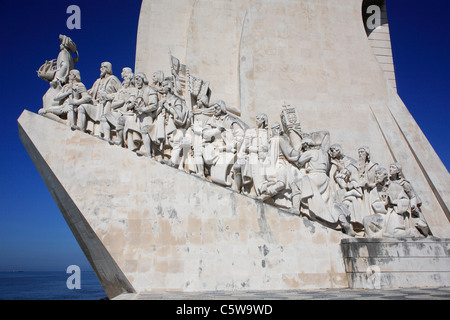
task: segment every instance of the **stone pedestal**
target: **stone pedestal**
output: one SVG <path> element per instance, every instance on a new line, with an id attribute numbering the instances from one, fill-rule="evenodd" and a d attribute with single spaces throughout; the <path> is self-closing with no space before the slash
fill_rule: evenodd
<path id="1" fill-rule="evenodd" d="M 450 286 L 450 239 L 427 238 L 419 240 L 405 239 L 342 239 L 341 246 L 350 288 L 359 289 L 380 289 L 422 287 L 435 287 Z"/>

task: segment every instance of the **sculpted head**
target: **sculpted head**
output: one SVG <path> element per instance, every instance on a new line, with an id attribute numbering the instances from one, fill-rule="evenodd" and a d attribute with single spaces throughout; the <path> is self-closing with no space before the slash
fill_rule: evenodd
<path id="1" fill-rule="evenodd" d="M 363 160 L 367 162 L 370 161 L 370 150 L 368 146 L 363 146 L 358 149 L 359 160 Z"/>
<path id="2" fill-rule="evenodd" d="M 268 118 L 267 114 L 261 113 L 257 115 L 256 116 L 256 124 L 258 128 L 266 128 L 268 124 Z"/>
<path id="3" fill-rule="evenodd" d="M 385 183 L 388 179 L 388 171 L 387 169 L 382 167 L 378 167 L 375 173 L 375 176 L 377 184 L 385 184 Z"/>
<path id="4" fill-rule="evenodd" d="M 126 67 L 122 69 L 122 71 L 121 76 L 124 81 L 125 84 L 129 86 L 133 82 L 134 78 L 134 75 L 132 69 L 128 67 Z"/>
<path id="5" fill-rule="evenodd" d="M 100 72 L 100 77 L 103 78 L 109 75 L 111 75 L 113 74 L 112 65 L 110 62 L 103 62 L 101 63 Z"/>
<path id="6" fill-rule="evenodd" d="M 137 72 L 134 79 L 135 79 L 136 86 L 139 88 L 142 88 L 144 85 L 148 85 L 148 80 L 146 76 L 143 72 Z"/>
<path id="7" fill-rule="evenodd" d="M 282 134 L 283 132 L 283 130 L 281 124 L 277 122 L 276 122 L 272 124 L 271 128 L 272 136 L 278 136 Z"/>
<path id="8" fill-rule="evenodd" d="M 133 73 L 132 69 L 128 67 L 124 67 L 122 70 L 122 71 L 121 75 L 122 79 L 126 79 L 127 78 L 131 75 L 133 75 Z"/>
<path id="9" fill-rule="evenodd" d="M 223 114 L 227 114 L 227 110 L 225 102 L 223 100 L 220 100 L 216 101 L 210 106 L 214 108 L 214 114 L 215 116 L 219 116 Z"/>
<path id="10" fill-rule="evenodd" d="M 204 94 L 200 94 L 197 98 L 197 107 L 200 108 L 207 108 L 209 104 L 209 98 L 208 96 Z"/>
<path id="11" fill-rule="evenodd" d="M 152 75 L 152 80 L 154 84 L 161 83 L 164 81 L 164 72 L 160 70 L 155 72 Z"/>
<path id="12" fill-rule="evenodd" d="M 401 165 L 397 162 L 391 164 L 389 170 L 390 176 L 398 176 L 396 177 L 401 178 L 403 176 L 402 169 Z"/>
<path id="13" fill-rule="evenodd" d="M 81 82 L 81 76 L 79 70 L 74 69 L 69 72 L 69 81 L 72 82 Z"/>
<path id="14" fill-rule="evenodd" d="M 173 82 L 171 80 L 165 79 L 161 84 L 160 93 L 165 94 L 172 93 L 174 92 L 173 87 Z"/>
<path id="15" fill-rule="evenodd" d="M 343 150 L 341 146 L 342 145 L 337 144 L 333 144 L 329 149 L 329 154 L 332 159 L 338 159 L 342 157 L 343 155 Z"/>

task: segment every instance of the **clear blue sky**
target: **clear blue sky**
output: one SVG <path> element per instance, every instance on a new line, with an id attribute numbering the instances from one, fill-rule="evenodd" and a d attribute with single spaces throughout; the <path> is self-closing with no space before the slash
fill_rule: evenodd
<path id="1" fill-rule="evenodd" d="M 20 269 L 25 270 L 65 270 L 69 265 L 76 264 L 86 269 L 90 268 L 88 263 L 39 174 L 18 137 L 17 120 L 24 109 L 36 112 L 40 109 L 43 96 L 49 85 L 36 76 L 36 71 L 44 61 L 56 58 L 59 51 L 58 34 L 66 34 L 76 42 L 80 53 L 80 61 L 75 67 L 81 71 L 82 80 L 89 88 L 98 77 L 100 62 L 107 60 L 113 64 L 114 73 L 119 76 L 122 68 L 126 66 L 134 67 L 136 39 L 141 0 L 113 0 L 77 1 L 49 0 L 39 1 L 23 0 L 19 1 L 2 1 L 0 16 L 1 49 L 0 60 L 4 76 L 0 78 L 0 92 L 4 120 L 0 127 L 1 137 L 0 178 L 0 270 Z M 446 166 L 450 167 L 449 133 L 448 129 L 450 112 L 450 35 L 448 24 L 450 13 L 450 2 L 441 0 L 424 2 L 420 1 L 388 0 L 388 11 L 398 89 L 400 96 Z M 81 9 L 81 30 L 67 30 L 66 21 L 69 16 L 66 12 L 67 6 L 77 4 Z"/>

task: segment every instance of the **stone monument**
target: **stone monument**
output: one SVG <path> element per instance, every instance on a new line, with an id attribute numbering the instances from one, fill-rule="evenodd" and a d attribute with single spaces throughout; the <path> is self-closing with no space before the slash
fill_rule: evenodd
<path id="1" fill-rule="evenodd" d="M 100 76 L 89 91 L 81 81 L 81 72 L 68 63 L 67 70 L 54 69 L 55 74 L 67 74 L 63 80 L 38 73 L 51 86 L 38 115 L 25 110 L 18 121 L 20 137 L 109 297 L 159 290 L 203 291 L 212 290 L 282 290 L 312 288 L 387 288 L 450 285 L 449 248 L 450 229 L 448 204 L 449 174 L 397 94 L 384 1 L 355 0 L 335 1 L 191 0 L 144 0 L 141 8 L 135 69 L 123 68 L 121 81 L 113 75 L 111 63 L 103 61 Z M 367 8 L 376 4 L 381 10 L 383 24 L 372 30 L 365 23 Z M 62 35 L 60 39 L 76 52 L 73 41 Z"/>

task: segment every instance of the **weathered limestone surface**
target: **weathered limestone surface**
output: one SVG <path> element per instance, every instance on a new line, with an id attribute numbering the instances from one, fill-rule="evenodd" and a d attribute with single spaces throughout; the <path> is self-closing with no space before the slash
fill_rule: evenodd
<path id="1" fill-rule="evenodd" d="M 18 121 L 20 136 L 26 148 L 110 298 L 124 292 L 140 292 L 162 290 L 202 291 L 209 290 L 240 290 L 312 288 L 343 288 L 348 286 L 340 245 L 345 235 L 237 193 L 147 158 L 139 157 L 134 153 L 78 131 L 72 131 L 65 125 L 25 110 Z"/>
<path id="2" fill-rule="evenodd" d="M 167 64 L 169 50 L 192 69 L 191 73 L 209 81 L 213 99 L 223 99 L 231 106 L 240 110 L 242 119 L 248 123 L 254 123 L 254 118 L 260 111 L 268 114 L 270 123 L 278 122 L 280 106 L 284 103 L 291 104 L 297 108 L 301 117 L 302 129 L 306 132 L 325 130 L 330 131 L 332 143 L 341 143 L 346 155 L 357 158 L 357 147 L 364 145 L 371 146 L 371 159 L 384 167 L 395 161 L 401 162 L 407 180 L 411 181 L 423 201 L 422 211 L 435 237 L 450 238 L 449 218 L 450 188 L 450 175 L 426 138 L 392 86 L 392 77 L 386 77 L 386 70 L 379 58 L 383 54 L 373 48 L 374 42 L 368 39 L 362 18 L 362 0 L 323 1 L 311 0 L 296 1 L 286 0 L 269 1 L 263 0 L 230 1 L 226 0 L 143 0 L 139 26 L 136 62 L 136 70 L 150 74 Z M 386 34 L 388 27 L 386 23 L 383 27 Z M 384 46 L 390 41 L 384 37 Z"/>
<path id="3" fill-rule="evenodd" d="M 419 240 L 405 239 L 343 239 L 342 244 L 342 250 L 348 275 L 350 288 L 379 289 L 419 287 L 435 287 L 450 286 L 450 243 L 449 239 L 428 238 Z"/>
<path id="4" fill-rule="evenodd" d="M 19 119 L 19 134 L 27 150 L 110 298 L 120 295 L 162 290 L 196 291 L 235 290 L 280 290 L 318 288 L 366 288 L 372 285 L 384 288 L 417 287 L 449 285 L 448 240 L 435 238 L 450 238 L 449 218 L 450 176 L 393 87 L 395 78 L 392 61 L 385 58 L 391 53 L 388 25 L 368 36 L 363 24 L 361 10 L 362 0 L 323 1 L 261 0 L 143 0 L 139 29 L 135 72 L 149 75 L 168 64 L 169 52 L 189 67 L 189 72 L 209 82 L 213 101 L 221 99 L 248 124 L 254 123 L 254 117 L 261 112 L 269 116 L 269 125 L 280 120 L 280 106 L 286 104 L 298 109 L 303 132 L 329 131 L 332 143 L 341 144 L 347 157 L 358 158 L 357 151 L 363 144 L 370 147 L 371 161 L 385 167 L 396 161 L 402 165 L 405 176 L 422 200 L 422 210 L 433 236 L 425 240 L 349 239 L 343 234 L 169 166 L 77 131 L 72 131 L 51 114 L 47 118 L 25 110 Z M 81 111 L 97 110 L 83 104 Z M 145 76 L 138 77 L 142 85 Z"/>

